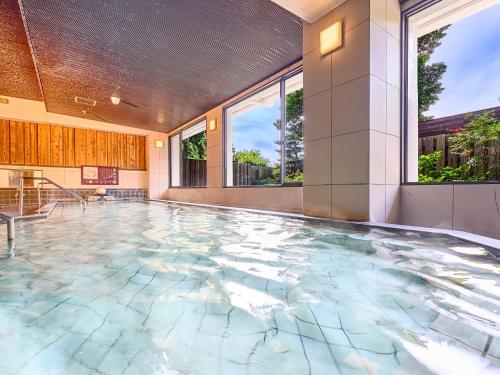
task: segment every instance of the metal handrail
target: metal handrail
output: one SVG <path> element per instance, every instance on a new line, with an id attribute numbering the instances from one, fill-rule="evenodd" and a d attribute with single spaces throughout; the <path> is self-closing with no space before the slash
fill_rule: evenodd
<path id="1" fill-rule="evenodd" d="M 0 213 L 0 220 L 2 220 L 6 221 L 7 227 L 7 240 L 9 241 L 13 241 L 15 238 L 15 229 L 14 218 L 10 216 Z"/>
<path id="2" fill-rule="evenodd" d="M 37 185 L 42 185 L 49 184 L 54 186 L 68 194 L 73 196 L 79 200 L 82 207 L 85 212 L 87 203 L 81 196 L 74 192 L 58 184 L 52 180 L 48 178 L 44 177 L 28 177 L 22 176 L 20 179 L 20 197 L 19 195 L 20 203 L 20 212 L 21 216 L 23 215 L 24 203 L 24 180 L 32 180 L 43 181 Z M 40 189 L 38 186 L 38 197 L 39 209 L 40 211 L 41 202 Z"/>

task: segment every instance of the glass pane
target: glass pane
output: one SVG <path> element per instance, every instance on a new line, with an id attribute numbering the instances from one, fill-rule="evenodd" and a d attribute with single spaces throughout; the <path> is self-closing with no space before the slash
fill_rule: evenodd
<path id="1" fill-rule="evenodd" d="M 280 169 L 281 162 L 280 145 L 280 85 L 278 83 L 228 108 L 226 112 L 226 186 L 232 186 L 281 184 Z"/>
<path id="2" fill-rule="evenodd" d="M 500 59 L 500 45 L 497 40 L 500 33 L 500 4 L 489 1 L 476 1 L 467 6 L 458 1 L 443 0 L 410 17 L 408 27 L 408 106 L 406 154 L 407 158 L 406 173 L 407 182 L 418 182 L 433 183 L 463 181 L 500 181 L 500 136 L 497 129 L 500 129 L 500 107 L 499 96 L 500 78 L 498 67 Z"/>
<path id="3" fill-rule="evenodd" d="M 286 80 L 285 84 L 286 106 L 286 122 L 285 145 L 285 164 L 286 168 L 285 179 L 285 183 L 301 183 L 303 180 L 303 74 L 301 73 Z"/>
<path id="4" fill-rule="evenodd" d="M 180 135 L 178 134 L 170 138 L 170 154 L 171 176 L 171 187 L 180 187 Z"/>
<path id="5" fill-rule="evenodd" d="M 182 134 L 182 187 L 205 187 L 207 184 L 207 156 L 206 121 L 202 121 L 184 130 Z"/>

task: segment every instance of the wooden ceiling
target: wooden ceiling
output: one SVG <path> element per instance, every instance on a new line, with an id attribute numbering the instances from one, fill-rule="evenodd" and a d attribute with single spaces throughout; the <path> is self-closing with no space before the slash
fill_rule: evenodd
<path id="1" fill-rule="evenodd" d="M 0 95 L 4 95 L 44 101 L 48 111 L 79 117 L 85 109 L 88 118 L 130 126 L 160 131 L 170 131 L 272 74 L 301 59 L 302 53 L 302 20 L 269 0 L 161 0 L 113 0 L 99 1 L 3 0 L 0 4 L 0 63 L 8 69 L 0 74 Z M 75 103 L 75 95 L 97 101 L 95 107 Z M 120 105 L 112 105 L 110 99 L 113 94 L 123 99 Z M 37 80 L 36 68 L 39 75 L 40 85 Z M 27 34 L 32 48 L 30 52 Z"/>

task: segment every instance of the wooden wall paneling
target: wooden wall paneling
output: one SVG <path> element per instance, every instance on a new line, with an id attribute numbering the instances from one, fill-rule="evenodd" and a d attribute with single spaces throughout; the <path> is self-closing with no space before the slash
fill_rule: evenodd
<path id="1" fill-rule="evenodd" d="M 87 143 L 86 134 L 86 129 L 75 128 L 74 132 L 75 142 L 75 167 L 79 167 L 87 164 L 87 157 L 86 147 Z"/>
<path id="2" fill-rule="evenodd" d="M 75 129 L 68 127 L 63 127 L 63 141 L 64 153 L 63 151 L 64 159 L 64 166 L 69 167 L 75 167 Z"/>
<path id="3" fill-rule="evenodd" d="M 87 165 L 96 165 L 97 161 L 97 138 L 96 140 L 97 133 L 95 130 L 87 129 L 86 132 L 86 138 L 87 142 L 86 149 L 86 159 Z"/>
<path id="4" fill-rule="evenodd" d="M 38 165 L 47 166 L 51 165 L 51 142 L 50 125 L 46 124 L 38 124 L 38 132 L 37 136 L 38 140 Z"/>
<path id="5" fill-rule="evenodd" d="M 10 164 L 17 164 L 22 165 L 25 163 L 24 152 L 24 122 L 18 121 L 10 121 Z"/>
<path id="6" fill-rule="evenodd" d="M 146 137 L 142 136 L 137 136 L 137 153 L 138 165 L 138 169 L 142 170 L 146 170 L 146 153 L 145 155 L 146 149 L 145 145 L 146 143 Z"/>
<path id="7" fill-rule="evenodd" d="M 63 131 L 63 126 L 51 125 L 50 130 L 51 128 L 51 161 L 50 166 L 64 166 L 64 154 Z"/>
<path id="8" fill-rule="evenodd" d="M 122 169 L 128 169 L 128 165 L 127 160 L 128 160 L 127 145 L 127 135 L 125 134 L 119 134 L 119 168 Z"/>
<path id="9" fill-rule="evenodd" d="M 106 132 L 101 131 L 97 131 L 96 138 L 97 160 L 97 165 L 102 166 L 107 166 L 108 164 L 107 147 L 107 141 L 108 133 Z"/>
<path id="10" fill-rule="evenodd" d="M 127 169 L 137 169 L 138 164 L 137 161 L 137 152 L 136 141 L 136 137 L 137 136 L 128 134 L 127 137 Z"/>
<path id="11" fill-rule="evenodd" d="M 9 120 L 0 120 L 0 164 L 10 164 L 10 135 Z"/>
<path id="12" fill-rule="evenodd" d="M 119 149 L 120 151 L 119 142 L 119 134 L 115 133 L 108 133 L 107 138 L 107 160 L 108 166 L 117 167 L 119 166 Z"/>
<path id="13" fill-rule="evenodd" d="M 24 130 L 24 157 L 26 165 L 38 165 L 38 125 L 35 123 L 25 123 Z"/>

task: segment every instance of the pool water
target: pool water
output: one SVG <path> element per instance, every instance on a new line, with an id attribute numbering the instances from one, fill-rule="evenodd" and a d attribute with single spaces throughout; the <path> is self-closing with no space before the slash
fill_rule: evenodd
<path id="1" fill-rule="evenodd" d="M 121 203 L 91 204 L 84 215 L 78 206 L 57 207 L 49 220 L 18 223 L 14 255 L 7 256 L 4 227 L 0 228 L 0 374 L 419 374 L 498 374 L 500 370 L 499 259 L 482 247 L 443 236 L 344 225 L 340 227 L 328 223 L 254 213 L 161 203 Z"/>

